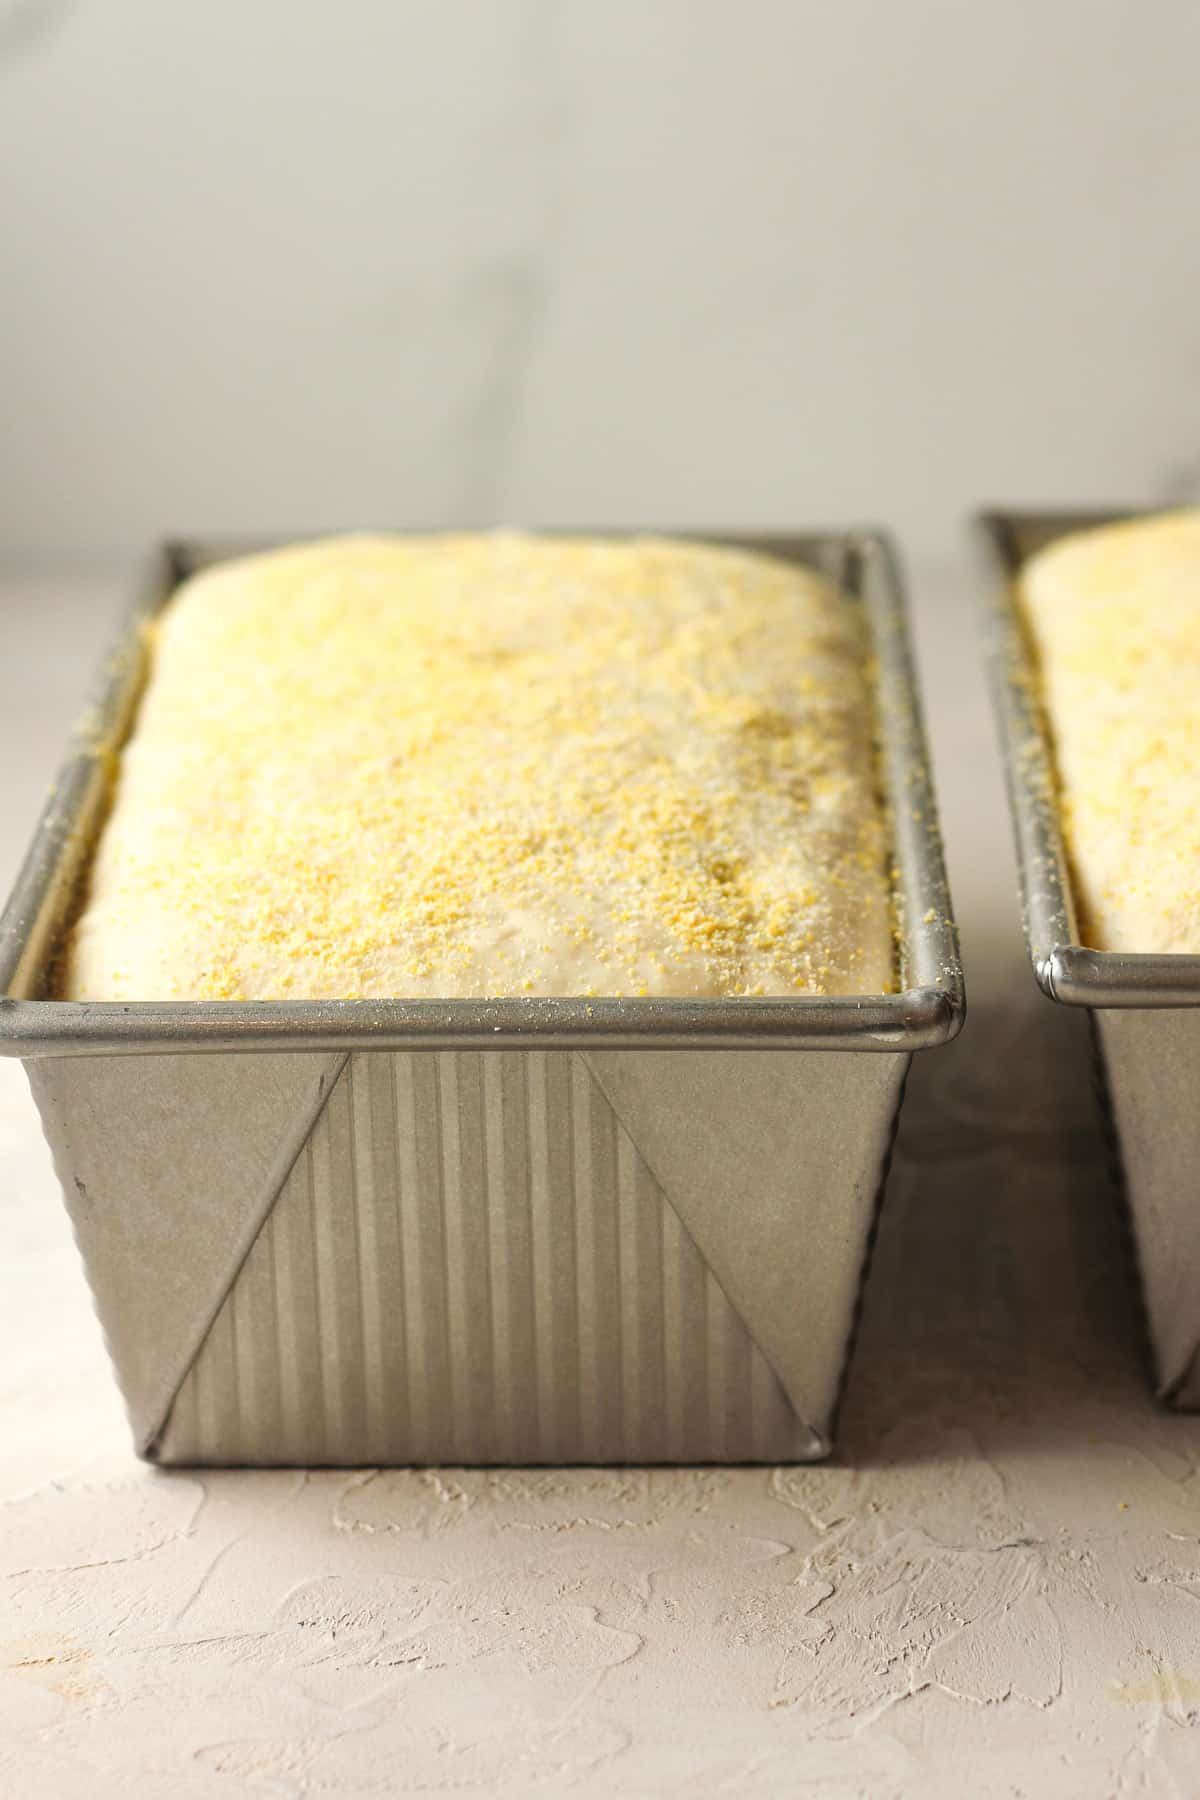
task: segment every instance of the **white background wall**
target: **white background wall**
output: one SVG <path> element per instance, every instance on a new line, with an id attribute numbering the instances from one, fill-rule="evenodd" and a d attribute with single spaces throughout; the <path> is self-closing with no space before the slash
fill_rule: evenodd
<path id="1" fill-rule="evenodd" d="M 1200 9 L 1190 0 L 736 0 L 0 0 L 0 396 L 0 556 L 18 562 L 116 557 L 168 528 L 227 530 L 450 521 L 772 523 L 886 518 L 918 553 L 949 550 L 966 509 L 983 499 L 1173 499 L 1200 489 Z"/>

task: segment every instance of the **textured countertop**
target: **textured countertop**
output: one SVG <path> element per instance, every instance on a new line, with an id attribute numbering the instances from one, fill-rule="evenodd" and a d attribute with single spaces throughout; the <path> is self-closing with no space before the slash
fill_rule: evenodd
<path id="1" fill-rule="evenodd" d="M 1166 1416 L 1150 1400 L 1122 1231 L 1099 1140 L 1083 1020 L 1040 1002 L 1022 962 L 1003 806 L 959 567 L 919 569 L 919 633 L 973 1013 L 961 1041 L 916 1061 L 833 1464 L 784 1470 L 156 1474 L 134 1461 L 21 1068 L 0 1063 L 3 1253 L 0 1263 L 0 1792 L 30 1800 L 105 1800 L 133 1789 L 150 1796 L 457 1794 L 924 1796 L 1193 1796 L 1200 1786 L 1200 1420 Z M 0 590 L 10 677 L 0 727 L 0 879 L 7 883 L 116 599 L 113 583 L 41 581 Z"/>

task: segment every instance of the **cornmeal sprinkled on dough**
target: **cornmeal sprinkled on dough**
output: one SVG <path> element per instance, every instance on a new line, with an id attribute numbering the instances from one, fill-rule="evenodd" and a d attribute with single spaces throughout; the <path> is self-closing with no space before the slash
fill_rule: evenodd
<path id="1" fill-rule="evenodd" d="M 212 999 L 524 995 L 743 995 L 890 991 L 894 984 L 886 832 L 875 786 L 867 646 L 861 613 L 823 578 L 771 557 L 677 541 L 544 539 L 508 533 L 425 538 L 345 537 L 225 564 L 191 579 L 175 596 L 157 628 L 153 669 L 65 965 L 64 994 L 75 999 Z"/>
<path id="2" fill-rule="evenodd" d="M 1057 767 L 1081 936 L 1090 947 L 1107 951 L 1200 953 L 1200 554 L 1199 509 L 1102 528 L 1064 538 L 1030 560 L 1022 577 L 1022 596 L 1039 660 L 1043 695 L 1055 742 Z"/>

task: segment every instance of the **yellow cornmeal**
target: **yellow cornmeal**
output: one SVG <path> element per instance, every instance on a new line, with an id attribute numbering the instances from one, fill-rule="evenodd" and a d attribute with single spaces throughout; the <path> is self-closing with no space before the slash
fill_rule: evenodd
<path id="1" fill-rule="evenodd" d="M 891 990 L 893 961 L 885 831 L 872 776 L 872 716 L 860 613 L 823 579 L 766 556 L 676 542 L 559 540 L 494 534 L 432 538 L 350 537 L 229 563 L 191 579 L 171 602 L 156 633 L 152 672 L 65 965 L 65 996 L 108 1000 L 523 995 L 730 995 Z"/>
<path id="2" fill-rule="evenodd" d="M 1022 599 L 1035 641 L 1044 698 L 1053 736 L 1081 935 L 1090 947 L 1110 951 L 1200 953 L 1200 510 L 1097 529 L 1063 539 L 1030 560 L 1022 577 Z"/>

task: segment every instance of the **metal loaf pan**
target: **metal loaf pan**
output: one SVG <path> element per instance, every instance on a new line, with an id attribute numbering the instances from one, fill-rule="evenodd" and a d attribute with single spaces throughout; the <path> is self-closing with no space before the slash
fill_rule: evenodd
<path id="1" fill-rule="evenodd" d="M 1090 513 L 988 512 L 978 522 L 988 578 L 984 624 L 987 660 L 1006 771 L 1017 850 L 1026 941 L 1036 980 L 1047 997 L 1061 1004 L 1089 1008 L 1125 1182 L 1159 1395 L 1181 1409 L 1200 1409 L 1200 1242 L 1195 1229 L 1196 1172 L 1200 1163 L 1200 956 L 1099 952 L 1080 944 L 1059 810 L 1051 728 L 1042 711 L 1034 652 L 1019 609 L 1016 586 L 1022 565 L 1032 554 L 1066 534 L 1140 515 L 1132 509 Z"/>
<path id="2" fill-rule="evenodd" d="M 777 999 L 535 999 L 75 1005 L 46 998 L 52 955 L 77 895 L 147 668 L 147 625 L 179 579 L 238 548 L 177 544 L 163 552 L 122 636 L 47 807 L 0 928 L 0 1048 L 25 1059 L 141 1454 L 164 1463 L 336 1464 L 792 1461 L 826 1455 L 879 1194 L 910 1054 L 953 1037 L 964 1015 L 962 982 L 894 552 L 879 534 L 855 531 L 752 542 L 832 575 L 868 616 L 877 666 L 881 780 L 892 806 L 901 992 L 857 997 Z"/>

